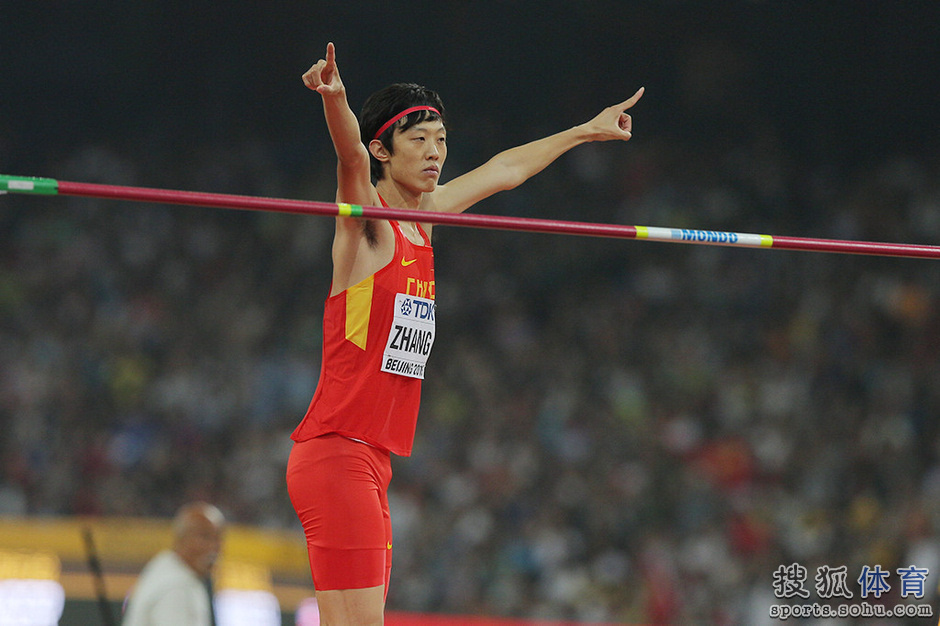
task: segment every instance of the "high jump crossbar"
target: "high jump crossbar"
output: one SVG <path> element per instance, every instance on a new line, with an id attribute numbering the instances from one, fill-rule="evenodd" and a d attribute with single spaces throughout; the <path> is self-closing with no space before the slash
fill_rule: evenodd
<path id="1" fill-rule="evenodd" d="M 16 193 L 40 195 L 59 195 L 218 208 L 277 212 L 312 215 L 360 217 L 370 219 L 388 219 L 477 228 L 643 240 L 764 249 L 797 250 L 861 255 L 940 259 L 940 246 L 915 244 L 811 238 L 680 228 L 623 225 L 475 214 L 430 212 L 421 210 L 377 207 L 347 204 L 239 195 L 61 181 L 49 178 L 0 175 L 0 193 Z"/>

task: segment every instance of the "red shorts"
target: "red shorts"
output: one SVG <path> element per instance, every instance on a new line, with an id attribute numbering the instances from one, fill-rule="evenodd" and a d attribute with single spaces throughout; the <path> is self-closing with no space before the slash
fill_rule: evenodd
<path id="1" fill-rule="evenodd" d="M 367 588 L 384 584 L 387 596 L 392 556 L 392 535 L 387 490 L 391 477 L 390 453 L 336 434 L 330 434 L 294 444 L 287 464 L 287 485 L 291 501 L 304 529 L 314 587 L 318 590 L 338 590 Z"/>

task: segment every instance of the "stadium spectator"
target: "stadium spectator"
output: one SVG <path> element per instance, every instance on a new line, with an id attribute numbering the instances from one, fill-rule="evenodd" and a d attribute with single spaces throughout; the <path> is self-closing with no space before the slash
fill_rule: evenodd
<path id="1" fill-rule="evenodd" d="M 123 622 L 123 626 L 178 626 L 184 624 L 195 626 L 215 626 L 211 578 L 212 570 L 220 551 L 225 522 L 223 514 L 214 506 L 201 501 L 183 506 L 173 521 L 173 547 L 157 554 L 143 569 L 128 600 Z"/>

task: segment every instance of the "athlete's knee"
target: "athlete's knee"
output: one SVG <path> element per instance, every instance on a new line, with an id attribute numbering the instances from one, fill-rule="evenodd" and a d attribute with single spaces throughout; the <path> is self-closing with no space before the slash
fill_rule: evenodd
<path id="1" fill-rule="evenodd" d="M 320 622 L 320 626 L 384 626 L 384 619 L 381 618 L 377 621 L 373 620 L 369 621 L 355 616 L 332 619 L 325 618 L 321 612 Z"/>
<path id="2" fill-rule="evenodd" d="M 320 606 L 320 626 L 384 626 L 384 617 L 381 611 L 377 614 L 373 611 L 334 611 L 324 610 L 322 603 Z"/>
<path id="3" fill-rule="evenodd" d="M 318 591 L 316 595 L 320 614 L 321 626 L 384 626 L 384 586 L 363 589 Z"/>

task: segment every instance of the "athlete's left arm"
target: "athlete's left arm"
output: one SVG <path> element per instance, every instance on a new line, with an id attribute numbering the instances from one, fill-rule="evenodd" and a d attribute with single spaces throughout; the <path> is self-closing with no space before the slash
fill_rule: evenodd
<path id="1" fill-rule="evenodd" d="M 626 111 L 635 105 L 645 90 L 641 87 L 632 97 L 618 104 L 608 107 L 588 122 L 544 138 L 501 152 L 479 167 L 440 186 L 425 197 L 425 209 L 448 212 L 462 212 L 477 202 L 498 192 L 514 188 L 541 171 L 567 151 L 583 143 L 598 141 L 620 140 L 627 141 L 632 137 L 632 118 Z"/>

